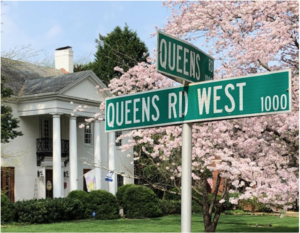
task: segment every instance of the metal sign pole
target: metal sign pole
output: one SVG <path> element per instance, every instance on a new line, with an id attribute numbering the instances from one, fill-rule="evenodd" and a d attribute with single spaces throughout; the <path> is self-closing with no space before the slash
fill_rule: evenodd
<path id="1" fill-rule="evenodd" d="M 181 191 L 181 232 L 191 232 L 191 197 L 192 199 L 191 192 L 192 188 L 191 183 L 191 171 L 192 149 L 192 123 L 184 123 L 182 126 L 182 168 Z"/>
<path id="2" fill-rule="evenodd" d="M 192 213 L 191 206 L 192 206 L 191 199 L 192 198 L 191 194 L 192 184 L 191 174 L 192 152 L 192 123 L 183 123 L 182 126 L 182 160 L 181 183 L 181 232 L 191 232 L 191 211 Z M 189 83 L 185 81 L 184 80 L 183 85 L 188 87 Z"/>

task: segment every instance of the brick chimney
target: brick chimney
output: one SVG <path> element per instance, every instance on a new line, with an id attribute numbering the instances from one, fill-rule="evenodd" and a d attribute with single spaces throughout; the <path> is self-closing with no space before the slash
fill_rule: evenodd
<path id="1" fill-rule="evenodd" d="M 72 47 L 68 46 L 64 47 L 58 48 L 55 50 L 55 69 L 59 69 L 67 71 L 69 73 L 73 73 L 73 52 Z"/>

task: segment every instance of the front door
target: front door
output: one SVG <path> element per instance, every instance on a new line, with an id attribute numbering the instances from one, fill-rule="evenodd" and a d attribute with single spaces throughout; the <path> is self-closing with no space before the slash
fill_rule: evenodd
<path id="1" fill-rule="evenodd" d="M 46 172 L 46 198 L 53 198 L 53 170 L 47 169 Z"/>

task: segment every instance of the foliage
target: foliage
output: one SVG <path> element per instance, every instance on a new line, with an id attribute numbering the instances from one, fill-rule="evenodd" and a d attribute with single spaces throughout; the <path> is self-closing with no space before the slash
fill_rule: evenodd
<path id="1" fill-rule="evenodd" d="M 120 73 L 113 69 L 117 66 L 121 68 L 125 71 L 141 62 L 146 61 L 148 50 L 144 43 L 138 38 L 137 33 L 129 29 L 129 28 L 126 24 L 123 30 L 118 26 L 110 33 L 106 36 L 99 34 L 99 39 L 96 39 L 97 47 L 98 49 L 95 55 L 95 60 L 93 64 L 93 70 L 96 75 L 107 85 L 111 79 L 115 78 L 115 76 L 120 77 Z"/>
<path id="2" fill-rule="evenodd" d="M 14 220 L 15 210 L 14 206 L 9 199 L 5 194 L 1 193 L 1 224 L 6 223 L 8 223 Z"/>
<path id="3" fill-rule="evenodd" d="M 177 214 L 181 214 L 181 201 L 179 200 L 159 200 L 159 207 L 162 211 L 163 215 Z"/>
<path id="4" fill-rule="evenodd" d="M 94 190 L 88 194 L 85 205 L 86 205 L 85 217 L 87 218 L 91 218 L 92 217 L 92 213 L 95 212 L 95 218 L 104 220 L 105 219 L 117 219 L 119 215 L 119 206 L 116 197 L 110 193 L 104 190 Z"/>
<path id="5" fill-rule="evenodd" d="M 259 202 L 257 198 L 255 197 L 252 198 L 240 200 L 238 204 L 238 208 L 244 210 L 244 211 L 259 212 L 272 212 L 272 209 L 268 208 L 266 204 Z"/>
<path id="6" fill-rule="evenodd" d="M 159 207 L 159 199 L 151 189 L 144 186 L 139 185 L 135 185 L 128 188 L 127 189 L 124 196 L 124 208 L 125 216 L 128 218 L 146 218 L 157 217 L 162 216 L 162 212 Z"/>
<path id="7" fill-rule="evenodd" d="M 232 198 L 238 198 L 240 194 L 238 193 L 230 193 L 226 196 L 225 201 L 224 205 L 225 203 L 225 207 L 224 209 L 228 210 L 232 210 L 238 205 L 233 204 L 229 201 L 231 197 Z"/>
<path id="8" fill-rule="evenodd" d="M 202 213 L 203 209 L 201 205 L 194 200 L 192 200 L 192 213 Z"/>
<path id="9" fill-rule="evenodd" d="M 119 204 L 119 205 L 123 207 L 124 202 L 124 198 L 126 190 L 130 187 L 135 185 L 133 184 L 126 184 L 118 188 L 117 192 L 116 193 L 116 197 Z"/>
<path id="10" fill-rule="evenodd" d="M 173 187 L 175 188 L 171 188 L 169 191 L 171 192 L 166 192 L 164 197 L 166 201 L 167 200 L 177 200 L 175 201 L 181 200 L 181 195 L 179 195 L 171 193 L 172 192 L 178 193 L 176 192 L 178 192 L 177 188 Z"/>
<path id="11" fill-rule="evenodd" d="M 81 201 L 83 203 L 85 203 L 87 199 L 88 195 L 88 193 L 82 190 L 74 190 L 70 192 L 69 193 L 67 197 L 73 199 L 77 199 Z"/>
<path id="12" fill-rule="evenodd" d="M 90 62 L 86 64 L 74 64 L 74 72 L 78 72 L 82 71 L 91 70 L 93 69 L 93 64 L 94 63 Z"/>
<path id="13" fill-rule="evenodd" d="M 246 213 L 242 210 L 238 209 L 234 210 L 226 210 L 225 209 L 224 214 L 229 215 L 243 214 Z"/>
<path id="14" fill-rule="evenodd" d="M 22 132 L 15 130 L 15 129 L 19 127 L 19 121 L 18 119 L 13 117 L 12 110 L 12 108 L 4 103 L 5 101 L 13 95 L 13 91 L 9 88 L 5 87 L 5 77 L 1 75 L 1 126 L 1 143 L 7 143 L 12 139 L 16 138 L 18 136 L 23 136 Z"/>
<path id="15" fill-rule="evenodd" d="M 83 203 L 79 200 L 68 198 L 46 198 L 48 199 L 27 200 L 15 202 L 15 206 L 16 212 L 16 216 L 15 221 L 23 223 L 48 223 L 64 221 L 69 220 L 79 219 L 83 217 L 84 209 Z"/>

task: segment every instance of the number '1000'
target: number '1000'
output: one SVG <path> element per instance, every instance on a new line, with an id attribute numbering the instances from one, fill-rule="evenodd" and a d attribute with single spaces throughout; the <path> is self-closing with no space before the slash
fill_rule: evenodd
<path id="1" fill-rule="evenodd" d="M 259 98 L 261 99 L 261 111 L 264 112 L 266 111 L 267 112 L 273 109 L 275 111 L 279 110 L 283 110 L 287 108 L 287 96 L 284 94 L 283 93 L 280 97 L 280 99 L 278 95 L 274 95 L 273 97 L 268 96 Z"/>

